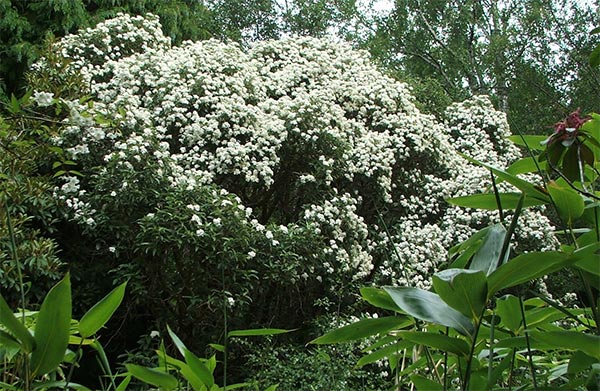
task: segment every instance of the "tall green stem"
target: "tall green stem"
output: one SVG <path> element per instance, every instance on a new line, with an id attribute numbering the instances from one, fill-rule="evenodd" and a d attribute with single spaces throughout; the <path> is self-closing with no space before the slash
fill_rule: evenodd
<path id="1" fill-rule="evenodd" d="M 530 367 L 534 389 L 538 390 L 536 377 L 534 364 L 533 363 L 529 334 L 527 330 L 527 326 L 526 319 L 524 311 L 524 306 L 521 295 L 519 297 L 519 301 L 521 314 L 524 328 L 525 332 L 525 336 L 528 354 L 528 360 Z"/>

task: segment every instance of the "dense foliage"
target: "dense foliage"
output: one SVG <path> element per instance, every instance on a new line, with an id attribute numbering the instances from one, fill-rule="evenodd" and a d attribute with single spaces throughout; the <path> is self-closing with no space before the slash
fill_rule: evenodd
<path id="1" fill-rule="evenodd" d="M 3 148 L 22 159 L 0 156 L 6 193 L 2 245 L 11 252 L 4 258 L 3 295 L 12 294 L 11 303 L 24 302 L 23 279 L 35 285 L 40 299 L 47 289 L 36 284 L 58 279 L 57 242 L 74 277 L 74 314 L 81 314 L 113 286 L 128 280 L 128 293 L 116 321 L 128 326 L 116 338 L 121 348 L 131 348 L 133 340 L 147 341 L 153 330 L 169 330 L 169 343 L 184 356 L 185 364 L 164 352 L 158 354 L 159 364 L 171 363 L 189 381 L 185 366 L 206 365 L 211 375 L 202 380 L 214 385 L 215 358 L 200 360 L 190 351 L 200 352 L 210 342 L 218 342 L 216 350 L 235 359 L 249 352 L 226 348 L 230 329 L 262 327 L 300 328 L 287 342 L 304 342 L 366 310 L 355 294 L 362 285 L 409 286 L 420 291 L 431 288 L 439 270 L 447 266 L 449 248 L 511 219 L 511 255 L 557 250 L 559 245 L 540 199 L 526 200 L 522 211 L 514 188 L 546 186 L 546 179 L 533 175 L 532 164 L 509 139 L 510 133 L 505 114 L 495 110 L 489 98 L 480 95 L 448 106 L 439 120 L 418 110 L 409 86 L 384 75 L 364 52 L 352 50 L 348 45 L 319 39 L 296 37 L 257 43 L 248 48 L 212 40 L 174 45 L 162 30 L 158 17 L 121 15 L 61 39 L 31 69 L 29 80 L 33 93 L 12 102 L 3 124 Z M 298 363 L 316 356 L 324 360 L 357 353 L 353 347 L 341 352 L 300 351 L 289 344 L 276 351 Z M 555 301 L 572 302 L 573 285 L 552 298 L 540 272 L 519 282 Z M 349 389 L 367 384 L 374 387 L 389 374 L 370 381 L 363 370 L 336 378 Z M 46 245 L 41 262 L 28 247 L 37 240 Z M 259 369 L 271 361 L 250 352 L 251 362 Z M 516 181 L 496 173 L 506 167 L 513 175 L 526 174 Z M 145 364 L 154 355 L 133 353 L 129 357 Z M 459 246 L 464 261 L 478 250 Z M 130 363 L 128 373 L 145 373 L 143 367 Z M 234 369 L 228 372 L 241 379 L 250 375 Z M 258 381 L 274 381 L 266 369 Z M 27 189 L 27 180 L 39 178 L 39 184 Z M 337 371 L 336 361 L 320 371 Z M 170 376 L 164 384 L 177 384 Z"/>

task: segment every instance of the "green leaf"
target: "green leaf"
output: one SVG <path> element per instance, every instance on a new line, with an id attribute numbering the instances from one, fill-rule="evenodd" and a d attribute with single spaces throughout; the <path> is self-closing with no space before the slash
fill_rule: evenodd
<path id="1" fill-rule="evenodd" d="M 545 332 L 532 331 L 530 334 L 531 338 L 537 341 L 541 341 L 558 349 L 579 350 L 590 356 L 595 358 L 596 360 L 600 360 L 600 336 L 585 334 L 581 332 L 571 331 L 543 331 Z"/>
<path id="2" fill-rule="evenodd" d="M 0 323 L 5 326 L 8 332 L 12 333 L 13 336 L 17 338 L 22 345 L 24 351 L 28 353 L 34 350 L 35 344 L 35 340 L 23 323 L 17 319 L 8 305 L 2 295 L 0 295 Z"/>
<path id="3" fill-rule="evenodd" d="M 600 242 L 593 242 L 593 243 L 579 249 L 573 254 L 577 256 L 582 259 L 575 263 L 575 267 L 596 276 L 600 276 L 600 255 L 597 254 L 600 249 Z"/>
<path id="4" fill-rule="evenodd" d="M 79 333 L 83 338 L 87 338 L 95 334 L 112 316 L 123 300 L 127 283 L 127 281 L 114 289 L 88 311 L 84 314 L 79 323 Z"/>
<path id="5" fill-rule="evenodd" d="M 398 333 L 399 337 L 417 344 L 426 346 L 443 351 L 455 354 L 459 356 L 468 356 L 470 352 L 470 348 L 468 343 L 461 339 L 452 337 L 434 332 L 403 331 Z"/>
<path id="6" fill-rule="evenodd" d="M 569 374 L 576 374 L 581 372 L 587 369 L 591 368 L 592 364 L 597 363 L 595 362 L 599 361 L 593 358 L 579 350 L 573 353 L 569 361 L 567 372 Z"/>
<path id="7" fill-rule="evenodd" d="M 35 332 L 34 336 L 36 343 L 36 348 L 33 350 L 31 358 L 31 369 L 32 377 L 45 374 L 57 369 L 64 357 L 68 343 L 70 331 L 71 315 L 71 293 L 70 276 L 68 274 L 48 292 L 42 304 L 36 320 Z"/>
<path id="8" fill-rule="evenodd" d="M 280 384 L 275 384 L 273 385 L 272 385 L 263 391 L 276 391 L 279 385 Z"/>
<path id="9" fill-rule="evenodd" d="M 6 348 L 13 349 L 17 351 L 21 349 L 21 345 L 18 340 L 8 333 L 2 330 L 0 330 L 0 346 L 2 346 Z"/>
<path id="10" fill-rule="evenodd" d="M 404 313 L 396 304 L 385 290 L 381 288 L 369 287 L 361 287 L 360 291 L 362 298 L 370 304 L 380 308 L 389 310 L 400 313 Z"/>
<path id="11" fill-rule="evenodd" d="M 391 330 L 397 330 L 411 325 L 412 321 L 403 317 L 383 317 L 381 318 L 372 318 L 362 319 L 356 322 L 329 332 L 324 335 L 313 340 L 308 343 L 315 344 L 327 344 L 351 341 L 361 339 L 375 335 L 385 333 Z"/>
<path id="12" fill-rule="evenodd" d="M 458 206 L 476 209 L 491 210 L 497 210 L 498 206 L 496 200 L 495 194 L 491 193 L 484 193 L 446 199 L 448 203 Z M 521 193 L 510 192 L 512 193 L 499 193 L 499 196 L 501 203 L 503 209 L 516 209 Z M 523 205 L 523 207 L 529 207 L 534 206 L 543 205 L 547 202 L 533 198 L 525 198 Z"/>
<path id="13" fill-rule="evenodd" d="M 559 186 L 556 182 L 550 181 L 547 186 L 547 189 L 558 212 L 560 217 L 568 226 L 572 227 L 575 220 L 581 217 L 584 211 L 584 201 L 581 195 L 572 189 Z"/>
<path id="14" fill-rule="evenodd" d="M 478 319 L 486 305 L 487 293 L 487 280 L 484 271 L 461 269 L 447 269 L 442 271 L 435 273 L 433 277 L 433 285 L 436 292 L 444 302 L 468 317 L 472 319 Z"/>
<path id="15" fill-rule="evenodd" d="M 444 389 L 443 385 L 419 375 L 413 375 L 409 377 L 414 385 L 418 391 L 443 391 Z"/>
<path id="16" fill-rule="evenodd" d="M 362 357 L 358 361 L 356 365 L 357 368 L 387 358 L 389 358 L 408 348 L 411 348 L 416 344 L 411 341 L 403 340 L 374 351 Z"/>
<path id="17" fill-rule="evenodd" d="M 538 172 L 538 164 L 535 159 L 536 158 L 530 157 L 526 157 L 518 160 L 512 163 L 506 170 L 507 173 L 514 175 L 525 174 L 525 173 Z"/>
<path id="18" fill-rule="evenodd" d="M 522 319 L 520 306 L 520 302 L 518 298 L 512 295 L 504 295 L 496 301 L 496 313 L 500 316 L 502 325 L 514 333 L 517 333 L 521 326 Z"/>
<path id="19" fill-rule="evenodd" d="M 469 269 L 474 270 L 482 271 L 488 276 L 496 269 L 501 253 L 506 236 L 506 229 L 501 224 L 497 224 L 490 227 L 490 229 L 487 234 L 482 245 L 474 255 L 469 267 Z M 505 263 L 508 256 L 508 251 L 507 253 L 501 263 Z"/>
<path id="20" fill-rule="evenodd" d="M 293 330 L 280 329 L 270 328 L 266 328 L 262 329 L 258 329 L 238 330 L 232 331 L 227 334 L 227 337 L 235 337 L 256 336 L 262 336 L 275 335 L 292 332 Z"/>
<path id="21" fill-rule="evenodd" d="M 118 386 L 116 389 L 116 391 L 126 391 L 127 388 L 130 382 L 132 377 L 131 375 L 127 375 L 123 380 Z"/>
<path id="22" fill-rule="evenodd" d="M 597 67 L 599 64 L 600 66 L 600 44 L 598 47 L 597 45 L 590 55 L 589 60 L 589 62 L 590 66 L 595 67 Z"/>
<path id="23" fill-rule="evenodd" d="M 201 360 L 196 357 L 192 352 L 187 349 L 185 349 L 184 355 L 186 362 L 195 374 L 206 386 L 210 388 L 215 384 L 214 377 L 212 373 Z"/>
<path id="24" fill-rule="evenodd" d="M 484 240 L 487 236 L 491 226 L 488 226 L 477 232 L 468 239 L 451 248 L 448 252 L 449 257 L 454 258 L 457 254 L 461 254 L 448 266 L 451 268 L 464 268 L 473 255 L 480 249 L 484 242 Z"/>
<path id="25" fill-rule="evenodd" d="M 497 176 L 501 179 L 511 184 L 520 190 L 525 193 L 527 198 L 531 197 L 537 200 L 543 201 L 545 203 L 549 203 L 550 199 L 543 189 L 539 189 L 534 185 L 518 177 L 497 168 L 488 164 L 481 162 L 464 155 L 461 155 L 470 162 L 477 165 L 484 167 L 490 170 Z"/>
<path id="26" fill-rule="evenodd" d="M 214 344 L 212 343 L 208 345 L 208 346 L 217 351 L 225 353 L 225 349 L 224 345 L 218 344 Z"/>
<path id="27" fill-rule="evenodd" d="M 34 383 L 32 386 L 32 390 L 38 390 L 67 389 L 67 388 L 72 389 L 86 391 L 91 391 L 90 389 L 80 384 L 72 382 L 60 381 L 48 381 L 44 382 Z"/>
<path id="28" fill-rule="evenodd" d="M 159 387 L 168 391 L 175 389 L 178 385 L 177 379 L 173 376 L 158 369 L 148 368 L 133 364 L 125 364 L 126 367 L 129 373 L 136 378 L 146 383 Z"/>
<path id="29" fill-rule="evenodd" d="M 528 147 L 532 150 L 537 150 L 542 151 L 546 149 L 546 146 L 541 144 L 547 139 L 547 136 L 539 135 L 526 135 L 520 136 L 518 135 L 514 135 L 507 138 L 515 144 L 521 146 Z"/>
<path id="30" fill-rule="evenodd" d="M 171 329 L 167 324 L 167 331 L 181 355 L 185 357 L 185 352 L 187 348 L 183 342 L 181 340 Z"/>
<path id="31" fill-rule="evenodd" d="M 410 315 L 418 319 L 434 323 L 453 328 L 463 335 L 472 335 L 474 331 L 474 327 L 470 320 L 462 314 L 449 306 L 436 294 L 421 289 L 408 287 L 385 287 L 384 289 L 401 309 Z"/>
<path id="32" fill-rule="evenodd" d="M 559 252 L 545 251 L 547 252 L 532 252 L 520 255 L 496 269 L 492 274 L 488 276 L 488 298 L 500 290 L 518 285 L 549 274 L 578 261 L 578 257 L 570 257 L 566 254 Z"/>

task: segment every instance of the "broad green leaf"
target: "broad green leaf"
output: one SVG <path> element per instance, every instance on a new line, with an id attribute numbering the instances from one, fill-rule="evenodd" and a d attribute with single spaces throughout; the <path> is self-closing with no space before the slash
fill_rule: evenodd
<path id="1" fill-rule="evenodd" d="M 572 374 L 576 374 L 590 368 L 593 364 L 598 362 L 598 360 L 586 354 L 579 350 L 573 353 L 569 361 L 567 373 Z"/>
<path id="2" fill-rule="evenodd" d="M 501 324 L 509 330 L 515 333 L 520 329 L 522 321 L 520 306 L 520 302 L 518 298 L 512 295 L 504 295 L 496 301 L 496 313 L 500 316 L 501 320 Z"/>
<path id="3" fill-rule="evenodd" d="M 506 236 L 506 229 L 500 224 L 496 224 L 491 227 L 486 236 L 482 245 L 474 255 L 469 267 L 472 270 L 483 271 L 488 276 L 495 270 L 496 270 Z M 507 253 L 501 263 L 505 263 L 508 256 L 508 250 Z"/>
<path id="4" fill-rule="evenodd" d="M 370 304 L 380 308 L 389 310 L 400 313 L 404 313 L 396 304 L 391 298 L 389 294 L 385 290 L 381 288 L 369 287 L 361 287 L 360 290 L 361 296 Z"/>
<path id="5" fill-rule="evenodd" d="M 405 340 L 400 341 L 386 346 L 380 349 L 372 351 L 372 352 L 364 356 L 357 362 L 356 367 L 361 367 L 365 365 L 373 363 L 383 359 L 388 358 L 400 353 L 405 349 L 411 348 L 416 344 L 411 341 Z"/>
<path id="6" fill-rule="evenodd" d="M 185 348 L 185 354 L 184 354 L 186 362 L 192 370 L 197 377 L 208 387 L 212 387 L 215 383 L 213 374 L 199 358 L 195 356 L 192 352 Z"/>
<path id="7" fill-rule="evenodd" d="M 421 289 L 408 287 L 385 287 L 384 289 L 401 309 L 410 315 L 418 319 L 434 323 L 453 328 L 460 333 L 466 335 L 472 335 L 474 331 L 474 326 L 468 318 L 448 305 L 436 294 Z"/>
<path id="8" fill-rule="evenodd" d="M 263 391 L 276 391 L 279 385 L 280 384 L 275 384 L 273 385 L 272 385 Z"/>
<path id="9" fill-rule="evenodd" d="M 441 298 L 446 303 L 463 314 L 472 319 L 478 319 L 486 305 L 487 293 L 487 280 L 484 271 L 461 269 L 447 269 L 442 271 L 435 273 L 433 277 L 433 284 L 435 291 Z"/>
<path id="10" fill-rule="evenodd" d="M 3 347 L 12 349 L 19 350 L 21 349 L 21 345 L 18 340 L 8 333 L 2 330 L 0 330 L 0 346 L 4 346 Z"/>
<path id="11" fill-rule="evenodd" d="M 71 292 L 70 277 L 68 273 L 64 278 L 51 289 L 46 296 L 42 304 L 37 317 L 34 336 L 36 343 L 36 348 L 33 350 L 31 358 L 31 371 L 33 377 L 51 372 L 57 368 L 64 358 L 69 339 L 71 316 Z"/>
<path id="12" fill-rule="evenodd" d="M 403 331 L 398 333 L 399 337 L 417 344 L 422 345 L 461 356 L 468 356 L 470 352 L 470 348 L 467 342 L 461 339 L 452 337 L 434 332 Z"/>
<path id="13" fill-rule="evenodd" d="M 538 164 L 533 157 L 526 157 L 518 160 L 511 164 L 506 170 L 507 173 L 514 175 L 524 174 L 525 173 L 538 172 Z M 541 165 L 540 168 L 541 170 Z"/>
<path id="14" fill-rule="evenodd" d="M 24 351 L 28 353 L 34 350 L 35 344 L 34 338 L 29 331 L 19 319 L 15 316 L 3 297 L 4 296 L 0 295 L 0 323 L 5 326 L 7 331 L 17 338 L 22 345 Z"/>
<path id="15" fill-rule="evenodd" d="M 548 203 L 551 201 L 545 191 L 526 181 L 505 171 L 499 169 L 495 167 L 464 155 L 461 155 L 467 160 L 472 163 L 486 168 L 490 170 L 501 179 L 511 184 L 526 194 L 526 198 L 532 198 Z"/>
<path id="16" fill-rule="evenodd" d="M 443 385 L 419 375 L 410 376 L 411 381 L 415 386 L 417 391 L 443 391 L 444 389 Z"/>
<path id="17" fill-rule="evenodd" d="M 550 345 L 558 349 L 579 350 L 590 356 L 595 358 L 596 360 L 600 360 L 600 336 L 585 334 L 581 332 L 571 331 L 543 331 L 545 332 L 532 331 L 530 334 L 533 339 Z"/>
<path id="18" fill-rule="evenodd" d="M 83 338 L 87 338 L 95 334 L 112 316 L 121 303 L 123 299 L 127 282 L 125 282 L 112 290 L 112 291 L 97 303 L 88 311 L 84 314 L 79 323 L 79 333 Z"/>
<path id="19" fill-rule="evenodd" d="M 391 330 L 397 330 L 408 326 L 412 324 L 411 320 L 404 317 L 384 317 L 380 318 L 372 318 L 362 319 L 356 322 L 329 332 L 322 336 L 317 338 L 310 342 L 312 344 L 326 344 L 337 343 L 361 339 L 375 335 L 385 333 Z"/>
<path id="20" fill-rule="evenodd" d="M 265 336 L 282 334 L 287 333 L 294 331 L 294 330 L 279 329 L 271 328 L 265 328 L 263 329 L 258 329 L 238 330 L 232 331 L 227 334 L 228 338 L 231 337 L 257 336 Z"/>
<path id="21" fill-rule="evenodd" d="M 168 391 L 175 389 L 178 385 L 177 379 L 173 376 L 158 369 L 152 368 L 148 368 L 133 364 L 125 364 L 128 372 L 134 377 L 146 383 L 154 386 L 159 387 Z"/>
<path id="22" fill-rule="evenodd" d="M 520 255 L 496 269 L 492 274 L 488 276 L 488 298 L 497 292 L 503 289 L 515 286 L 551 273 L 577 262 L 578 258 L 569 256 L 561 252 L 545 251 L 547 252 L 532 252 Z"/>
<path id="23" fill-rule="evenodd" d="M 546 149 L 546 146 L 541 144 L 549 137 L 541 135 L 526 135 L 520 136 L 518 135 L 508 136 L 508 139 L 517 145 L 528 147 L 533 150 L 537 150 L 542 151 Z"/>
<path id="24" fill-rule="evenodd" d="M 575 267 L 576 267 L 595 276 L 600 276 L 600 255 L 596 253 L 600 250 L 600 242 L 595 242 L 591 244 L 581 248 L 574 252 L 574 255 L 579 257 L 581 260 L 575 263 Z"/>
<path id="25" fill-rule="evenodd" d="M 572 227 L 575 220 L 582 216 L 584 209 L 584 201 L 581 195 L 572 189 L 559 186 L 559 185 L 552 181 L 547 184 L 547 189 L 557 210 L 559 215 L 568 226 Z"/>
<path id="26" fill-rule="evenodd" d="M 495 194 L 491 193 L 484 193 L 446 199 L 448 203 L 458 206 L 476 209 L 491 210 L 497 210 L 498 208 Z M 501 203 L 503 209 L 515 209 L 517 206 L 522 193 L 499 193 L 499 196 Z M 547 202 L 533 198 L 525 198 L 523 205 L 523 207 L 529 207 L 534 206 L 543 205 Z"/>

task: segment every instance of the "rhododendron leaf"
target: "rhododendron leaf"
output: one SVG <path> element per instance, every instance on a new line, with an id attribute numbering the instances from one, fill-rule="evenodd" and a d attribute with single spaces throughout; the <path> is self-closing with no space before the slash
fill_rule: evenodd
<path id="1" fill-rule="evenodd" d="M 464 335 L 471 335 L 474 331 L 474 327 L 471 321 L 467 317 L 451 307 L 442 300 L 437 294 L 417 288 L 405 287 L 384 287 L 384 289 L 390 296 L 398 306 L 408 314 L 418 319 L 449 327 L 454 329 Z"/>
<path id="2" fill-rule="evenodd" d="M 435 273 L 432 280 L 435 291 L 441 298 L 446 303 L 466 316 L 472 319 L 478 319 L 486 305 L 487 291 L 487 284 L 486 275 L 483 271 L 463 269 L 447 269 L 442 271 Z"/>
<path id="3" fill-rule="evenodd" d="M 580 182 L 580 178 L 583 176 L 583 172 L 579 168 L 583 169 L 583 162 L 580 168 L 580 162 L 576 145 L 574 145 L 567 149 L 564 155 L 562 163 L 562 174 L 568 179 L 573 182 L 577 181 Z"/>
<path id="4" fill-rule="evenodd" d="M 331 331 L 322 336 L 308 342 L 312 344 L 327 344 L 343 342 L 366 338 L 374 335 L 386 333 L 391 330 L 395 330 L 410 326 L 412 321 L 403 317 L 384 317 L 380 318 L 372 318 L 362 319 L 353 323 Z"/>

